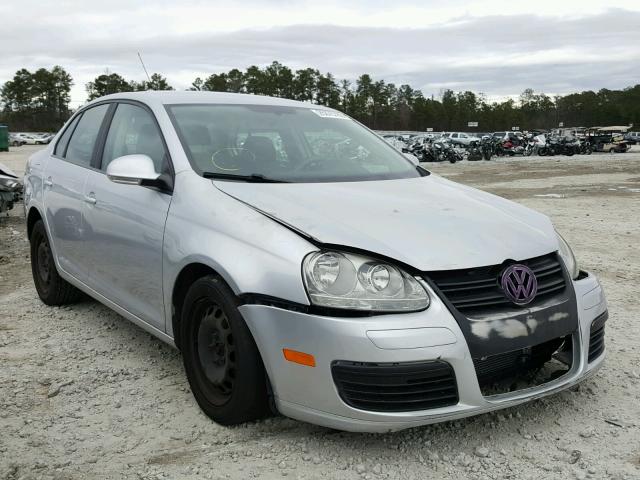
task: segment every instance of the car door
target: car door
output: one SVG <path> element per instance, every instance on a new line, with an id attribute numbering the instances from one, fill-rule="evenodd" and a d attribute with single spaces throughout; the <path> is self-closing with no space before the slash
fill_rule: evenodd
<path id="1" fill-rule="evenodd" d="M 83 213 L 83 207 L 85 203 L 84 192 L 85 185 L 90 168 L 96 142 L 109 105 L 103 104 L 86 110 L 76 116 L 61 136 L 45 166 L 43 198 L 46 221 L 54 253 L 61 269 L 84 283 L 87 279 L 88 267 L 85 242 L 87 234 Z"/>
<path id="2" fill-rule="evenodd" d="M 104 139 L 99 170 L 90 172 L 86 183 L 85 194 L 92 202 L 85 204 L 85 217 L 91 233 L 87 241 L 91 258 L 89 285 L 105 297 L 146 322 L 161 330 L 165 331 L 162 286 L 162 264 L 164 227 L 171 199 L 171 192 L 138 185 L 126 185 L 112 182 L 105 173 L 109 163 L 116 158 L 131 154 L 143 154 L 151 157 L 158 172 L 170 174 L 171 168 L 170 161 L 162 135 L 152 112 L 139 104 L 129 103 L 118 103 Z"/>

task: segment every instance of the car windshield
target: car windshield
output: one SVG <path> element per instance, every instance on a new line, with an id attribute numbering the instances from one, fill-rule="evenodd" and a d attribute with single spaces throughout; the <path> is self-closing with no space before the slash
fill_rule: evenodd
<path id="1" fill-rule="evenodd" d="M 380 138 L 345 115 L 335 111 L 321 108 L 288 107 L 259 105 L 181 104 L 166 107 L 192 166 L 199 174 L 229 180 L 250 178 L 254 181 L 264 180 L 301 183 L 381 180 L 419 177 L 429 173 L 420 169 Z"/>

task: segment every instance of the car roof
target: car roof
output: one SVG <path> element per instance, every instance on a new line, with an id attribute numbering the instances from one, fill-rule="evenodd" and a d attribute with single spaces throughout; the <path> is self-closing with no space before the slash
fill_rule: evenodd
<path id="1" fill-rule="evenodd" d="M 328 107 L 281 98 L 258 95 L 222 92 L 196 91 L 146 91 L 142 92 L 129 92 L 112 94 L 101 97 L 89 103 L 88 105 L 106 100 L 136 100 L 151 105 L 162 106 L 160 105 L 193 104 L 259 105 L 282 106 L 333 110 Z"/>

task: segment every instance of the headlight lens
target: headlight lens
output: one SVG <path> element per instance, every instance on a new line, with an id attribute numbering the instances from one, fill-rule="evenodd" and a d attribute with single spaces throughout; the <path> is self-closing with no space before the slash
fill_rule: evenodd
<path id="1" fill-rule="evenodd" d="M 10 178 L 0 178 L 0 187 L 4 190 L 12 191 L 15 190 L 19 187 L 20 183 L 16 180 L 14 180 Z"/>
<path id="2" fill-rule="evenodd" d="M 429 306 L 429 295 L 415 278 L 393 265 L 360 255 L 328 251 L 311 253 L 303 261 L 303 274 L 305 283 L 311 302 L 315 305 L 334 308 L 370 311 L 402 312 L 423 310 Z"/>
<path id="3" fill-rule="evenodd" d="M 566 267 L 570 274 L 572 279 L 578 278 L 579 274 L 579 267 L 576 260 L 572 250 L 568 244 L 560 234 L 556 231 L 558 239 L 559 247 L 559 253 L 564 262 Z"/>

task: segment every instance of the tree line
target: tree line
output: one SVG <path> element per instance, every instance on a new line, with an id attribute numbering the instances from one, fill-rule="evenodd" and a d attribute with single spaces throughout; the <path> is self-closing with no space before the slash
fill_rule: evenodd
<path id="1" fill-rule="evenodd" d="M 457 92 L 448 89 L 442 91 L 438 98 L 424 96 L 422 92 L 406 84 L 398 85 L 363 74 L 353 81 L 335 78 L 331 73 L 323 73 L 313 67 L 295 70 L 275 61 L 266 67 L 250 66 L 243 71 L 236 68 L 194 80 L 189 90 L 231 92 L 275 96 L 325 105 L 342 111 L 374 129 L 387 130 L 412 130 L 425 131 L 430 128 L 439 131 L 469 130 L 468 122 L 478 122 L 477 131 L 508 130 L 516 126 L 522 130 L 549 129 L 558 126 L 561 121 L 566 126 L 625 125 L 640 123 L 640 84 L 620 90 L 587 91 L 552 97 L 527 88 L 517 100 L 509 99 L 499 102 L 489 102 L 485 95 L 469 91 Z M 69 107 L 72 78 L 62 67 L 56 66 L 49 70 L 42 68 L 34 72 L 22 69 L 0 89 L 0 123 L 9 124 L 12 130 L 56 131 L 72 113 Z M 153 90 L 174 90 L 166 78 L 155 72 L 149 79 L 141 82 L 128 80 L 116 73 L 106 72 L 85 85 L 89 101 L 116 92 Z"/>

